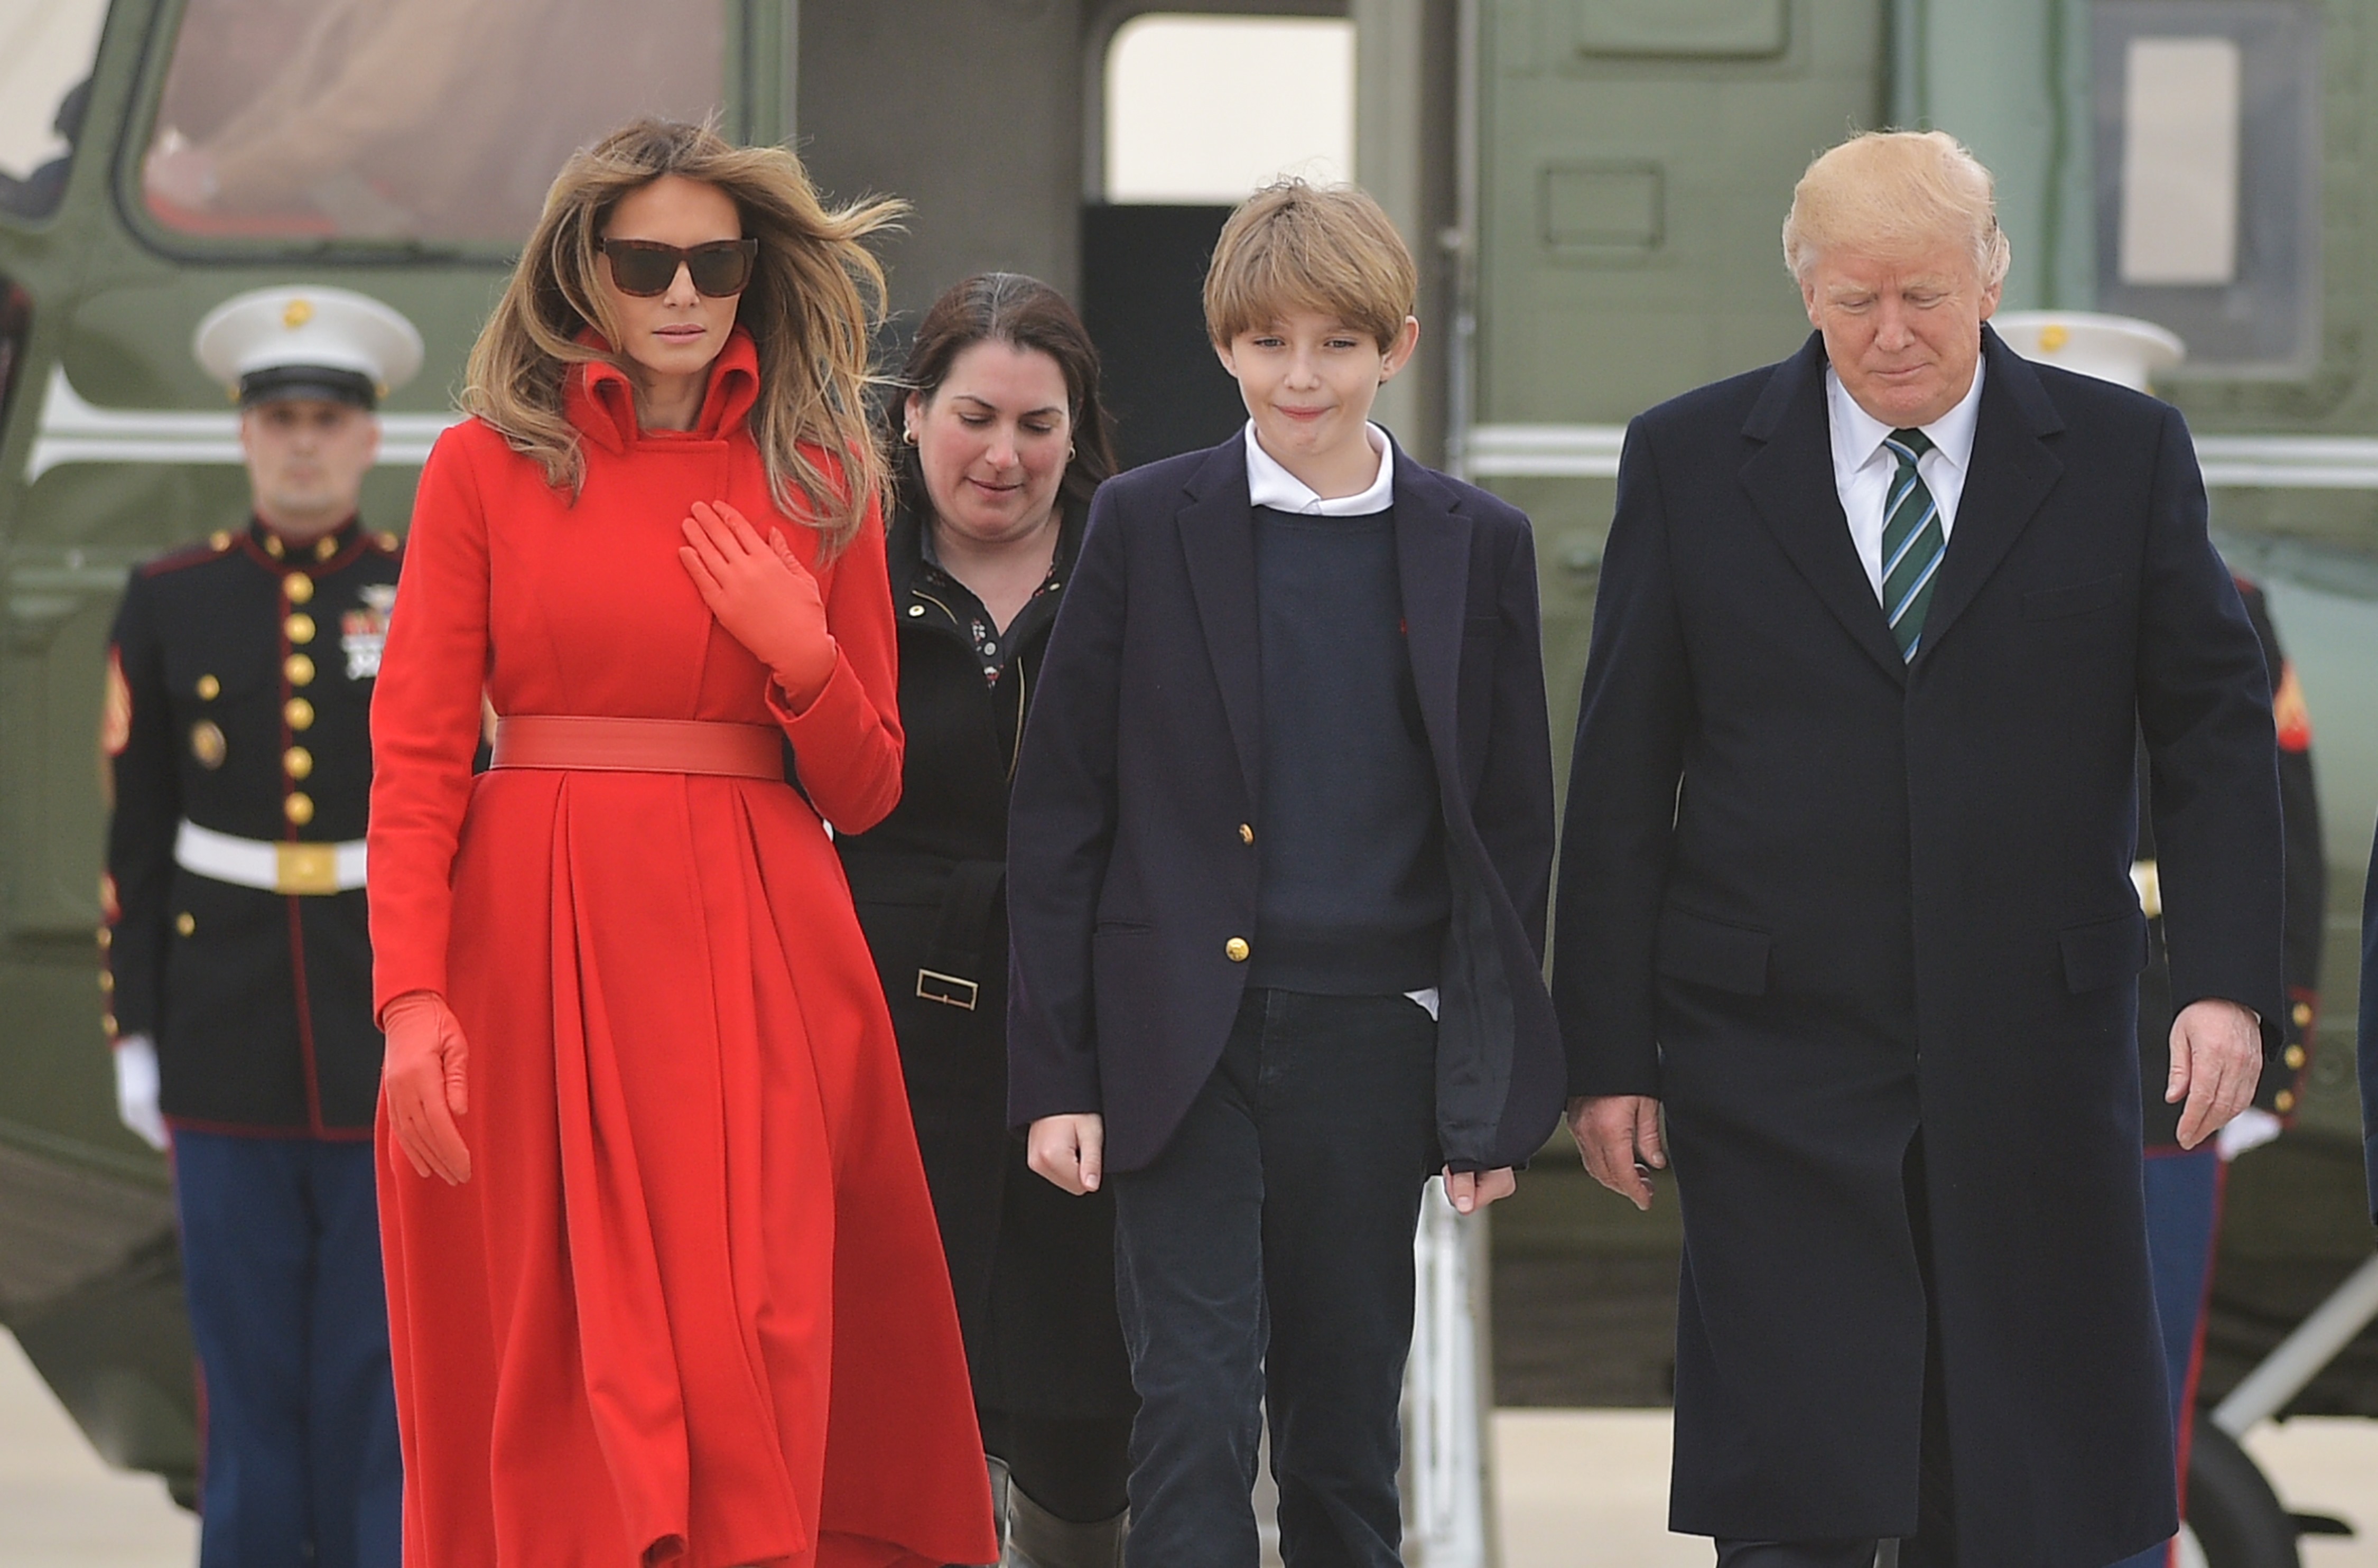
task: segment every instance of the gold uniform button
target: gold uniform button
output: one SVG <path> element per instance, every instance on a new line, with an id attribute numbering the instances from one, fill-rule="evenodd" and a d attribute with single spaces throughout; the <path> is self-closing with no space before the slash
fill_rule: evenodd
<path id="1" fill-rule="evenodd" d="M 176 916 L 175 929 L 179 935 L 186 937 L 193 935 L 195 931 L 195 920 L 191 913 L 185 911 Z"/>
<path id="2" fill-rule="evenodd" d="M 217 677 L 211 674 L 201 675 L 196 684 L 195 689 L 198 696 L 203 701 L 212 701 L 220 695 L 221 684 Z"/>
<path id="3" fill-rule="evenodd" d="M 112 930 L 102 925 L 97 932 L 97 945 L 100 951 L 108 952 L 112 947 Z"/>
<path id="4" fill-rule="evenodd" d="M 210 770 L 219 768 L 225 758 L 227 744 L 223 730 L 211 721 L 200 720 L 192 727 L 190 741 L 192 754 L 202 766 Z"/>
<path id="5" fill-rule="evenodd" d="M 290 685 L 304 686 L 311 683 L 315 680 L 316 669 L 311 657 L 302 653 L 291 654 L 284 662 L 284 675 Z"/>
<path id="6" fill-rule="evenodd" d="M 2297 1103 L 2297 1096 L 2293 1092 L 2282 1090 L 2274 1099 L 2275 1110 L 2283 1115 L 2292 1112 Z"/>
<path id="7" fill-rule="evenodd" d="M 2306 1054 L 2301 1044 L 2291 1044 L 2286 1048 L 2283 1056 L 2284 1063 L 2289 1069 L 2301 1069 L 2306 1060 Z"/>
<path id="8" fill-rule="evenodd" d="M 99 975 L 99 987 L 102 994 L 112 993 L 115 985 L 112 972 L 102 970 Z"/>
<path id="9" fill-rule="evenodd" d="M 293 792 L 284 800 L 284 815 L 291 824 L 301 827 L 310 823 L 315 814 L 315 806 L 309 796 L 302 792 Z"/>
<path id="10" fill-rule="evenodd" d="M 310 616 L 302 612 L 290 614 L 284 621 L 284 630 L 288 639 L 292 644 L 300 645 L 309 644 L 317 634 L 316 623 Z"/>
<path id="11" fill-rule="evenodd" d="M 118 1021 L 111 1012 L 102 1015 L 102 1023 L 103 1032 L 112 1037 L 118 1033 Z"/>
<path id="12" fill-rule="evenodd" d="M 1225 952 L 1228 959 L 1234 963 L 1243 963 L 1251 957 L 1251 947 L 1243 937 L 1233 936 L 1225 943 Z"/>
<path id="13" fill-rule="evenodd" d="M 2292 1011 L 2292 1019 L 2299 1028 L 2307 1028 L 2312 1024 L 2313 1018 L 2313 1010 L 2310 1003 L 2299 1002 L 2294 1005 Z"/>
<path id="14" fill-rule="evenodd" d="M 1255 834 L 1252 825 L 1242 823 L 1237 829 L 1238 836 L 1243 844 L 1251 845 L 1255 842 Z"/>
<path id="15" fill-rule="evenodd" d="M 283 580 L 283 589 L 288 601 L 294 605 L 303 605 L 311 601 L 315 595 L 315 585 L 312 578 L 302 572 L 289 573 Z"/>
<path id="16" fill-rule="evenodd" d="M 309 777 L 314 766 L 314 761 L 309 751 L 303 747 L 294 746 L 284 751 L 284 769 L 291 778 L 302 780 Z"/>
<path id="17" fill-rule="evenodd" d="M 302 731 L 309 729 L 315 721 L 315 710 L 310 702 L 302 697 L 293 697 L 284 704 L 283 715 L 286 724 L 292 730 Z"/>

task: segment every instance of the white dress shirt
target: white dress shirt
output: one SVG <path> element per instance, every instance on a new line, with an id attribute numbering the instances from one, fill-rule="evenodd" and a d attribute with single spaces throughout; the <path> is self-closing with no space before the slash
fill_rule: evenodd
<path id="1" fill-rule="evenodd" d="M 1858 406 L 1830 366 L 1825 374 L 1832 463 L 1838 493 L 1854 544 L 1880 602 L 1882 591 L 1882 536 L 1886 520 L 1884 513 L 1898 460 L 1883 444 L 1892 429 Z M 1973 382 L 1964 398 L 1938 420 L 1920 428 L 1933 443 L 1933 449 L 1918 457 L 1917 473 L 1938 507 L 1945 544 L 1953 530 L 1955 516 L 1968 474 L 1985 370 L 1977 358 Z"/>
<path id="2" fill-rule="evenodd" d="M 1251 504 L 1293 514 L 1345 517 L 1372 515 L 1390 509 L 1393 497 L 1393 469 L 1390 442 L 1385 431 L 1375 424 L 1365 424 L 1366 439 L 1379 464 L 1376 475 L 1367 488 L 1355 495 L 1324 499 L 1266 452 L 1258 440 L 1253 420 L 1245 426 L 1244 440 Z"/>
<path id="3" fill-rule="evenodd" d="M 1378 459 L 1377 475 L 1364 490 L 1347 497 L 1323 498 L 1268 454 L 1259 442 L 1252 419 L 1243 431 L 1251 505 L 1292 514 L 1341 517 L 1368 516 L 1390 510 L 1393 503 L 1393 466 L 1390 443 L 1385 431 L 1375 424 L 1365 424 L 1366 440 Z M 1405 995 L 1435 1019 L 1440 1010 L 1439 989 L 1432 986 Z"/>

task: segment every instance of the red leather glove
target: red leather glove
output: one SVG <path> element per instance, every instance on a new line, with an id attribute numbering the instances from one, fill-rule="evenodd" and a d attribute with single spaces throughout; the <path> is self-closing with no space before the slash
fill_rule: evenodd
<path id="1" fill-rule="evenodd" d="M 777 529 L 765 541 L 731 504 L 696 502 L 681 526 L 688 543 L 679 549 L 680 560 L 718 621 L 760 661 L 767 665 L 797 710 L 806 707 L 823 690 L 839 658 L 816 579 L 794 555 Z"/>
<path id="2" fill-rule="evenodd" d="M 470 1179 L 471 1155 L 454 1118 L 467 1112 L 467 1046 L 461 1026 L 443 997 L 433 991 L 408 992 L 388 1004 L 381 1020 L 386 1038 L 381 1092 L 391 1132 L 419 1176 L 435 1175 L 456 1186 Z"/>

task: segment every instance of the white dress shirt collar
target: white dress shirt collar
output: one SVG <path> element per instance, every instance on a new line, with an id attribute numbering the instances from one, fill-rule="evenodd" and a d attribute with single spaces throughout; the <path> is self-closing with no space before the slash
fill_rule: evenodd
<path id="1" fill-rule="evenodd" d="M 1385 431 L 1375 423 L 1364 426 L 1368 443 L 1379 459 L 1376 476 L 1368 487 L 1355 495 L 1324 499 L 1264 451 L 1250 419 L 1243 433 L 1251 505 L 1295 514 L 1341 517 L 1372 515 L 1392 508 L 1394 467 L 1391 444 Z"/>
<path id="2" fill-rule="evenodd" d="M 1832 442 L 1837 472 L 1855 472 L 1876 461 L 1892 429 L 1857 404 L 1829 364 L 1825 374 Z M 1962 477 L 1968 474 L 1985 374 L 1984 363 L 1977 358 L 1972 383 L 1964 396 L 1939 419 L 1921 428 L 1943 460 Z M 1944 502 L 1943 512 L 1954 510 Z"/>
<path id="3" fill-rule="evenodd" d="M 1892 429 L 1858 406 L 1829 366 L 1825 376 L 1832 461 L 1836 487 L 1853 546 L 1880 599 L 1881 594 L 1883 513 L 1896 470 L 1896 460 L 1883 445 Z M 1971 460 L 1983 383 L 1983 368 L 1977 360 L 1973 384 L 1964 398 L 1940 418 L 1922 428 L 1935 444 L 1918 459 L 1917 470 L 1936 507 L 1944 540 L 1952 537 Z"/>

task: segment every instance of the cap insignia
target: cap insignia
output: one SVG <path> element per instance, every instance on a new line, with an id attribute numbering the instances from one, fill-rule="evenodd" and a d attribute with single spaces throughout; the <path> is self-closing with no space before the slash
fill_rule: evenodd
<path id="1" fill-rule="evenodd" d="M 290 300 L 282 311 L 282 320 L 285 328 L 293 331 L 301 328 L 313 319 L 315 309 L 311 303 L 303 297 L 297 297 Z"/>

